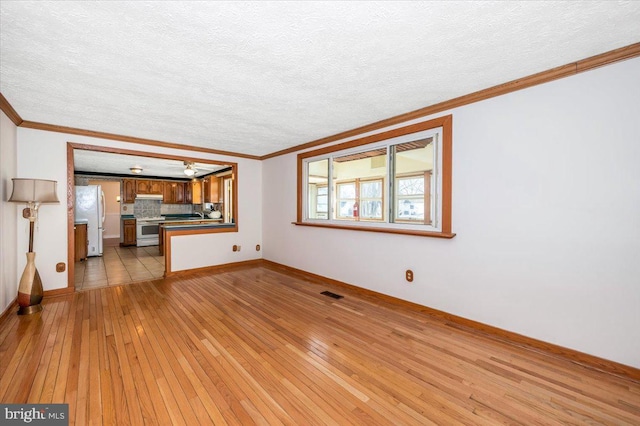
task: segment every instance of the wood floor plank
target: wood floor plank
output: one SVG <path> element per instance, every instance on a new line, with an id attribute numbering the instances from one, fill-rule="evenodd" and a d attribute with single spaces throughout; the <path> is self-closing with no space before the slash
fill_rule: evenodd
<path id="1" fill-rule="evenodd" d="M 556 425 L 573 424 L 640 425 L 640 383 L 580 366 L 559 357 L 504 341 L 368 294 L 260 266 L 250 266 L 181 276 L 80 292 L 43 300 L 45 311 L 29 316 L 6 315 L 0 323 L 0 401 L 5 402 L 68 403 L 71 425 L 211 424 L 216 425 L 431 425 L 454 424 L 481 425 Z M 320 294 L 325 289 L 345 296 L 335 301 Z"/>

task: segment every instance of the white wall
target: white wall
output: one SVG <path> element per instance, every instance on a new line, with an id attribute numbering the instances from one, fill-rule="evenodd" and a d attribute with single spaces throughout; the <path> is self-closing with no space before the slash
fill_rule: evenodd
<path id="1" fill-rule="evenodd" d="M 636 367 L 640 367 L 640 78 L 640 57 L 435 115 L 453 114 L 453 231 L 459 234 L 452 240 L 294 226 L 290 223 L 296 219 L 296 153 L 263 161 L 264 258 L 494 326 Z M 410 284 L 403 279 L 407 268 L 414 270 L 415 280 Z"/>
<path id="2" fill-rule="evenodd" d="M 115 147 L 123 149 L 233 162 L 238 163 L 239 232 L 235 234 L 236 244 L 261 240 L 261 163 L 256 160 L 208 154 L 183 150 L 156 147 L 24 128 L 18 128 L 17 143 L 17 172 L 19 177 L 31 177 L 58 180 L 58 196 L 61 201 L 59 205 L 45 205 L 41 207 L 39 222 L 34 244 L 36 254 L 36 264 L 41 277 L 45 291 L 67 287 L 67 272 L 59 273 L 55 271 L 56 262 L 67 262 L 66 158 L 66 142 Z M 184 251 L 173 248 L 173 254 L 176 258 L 171 260 L 177 265 L 185 264 L 194 254 L 227 249 L 226 234 L 212 234 L 207 238 L 185 237 L 188 242 Z M 27 252 L 28 238 L 18 238 L 18 253 Z M 15 219 L 13 223 L 18 223 L 18 237 L 28 228 L 24 220 Z M 18 258 L 18 269 L 23 270 L 26 260 Z M 262 254 L 254 251 L 249 258 L 259 258 Z M 242 260 L 237 255 L 232 261 Z M 220 258 L 216 257 L 208 261 L 214 262 Z M 218 263 L 210 263 L 202 266 L 216 265 Z"/>
<path id="3" fill-rule="evenodd" d="M 16 158 L 17 128 L 14 124 L 4 113 L 0 111 L 0 315 L 17 296 L 19 278 L 16 268 L 17 253 L 16 249 L 17 233 L 15 225 L 18 208 L 16 204 L 6 202 L 10 198 L 13 186 L 11 179 L 16 177 Z"/>

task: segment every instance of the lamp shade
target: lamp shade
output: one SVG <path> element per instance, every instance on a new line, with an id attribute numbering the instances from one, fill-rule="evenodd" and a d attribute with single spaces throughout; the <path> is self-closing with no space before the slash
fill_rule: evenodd
<path id="1" fill-rule="evenodd" d="M 11 197 L 8 201 L 13 202 L 30 203 L 34 202 L 39 203 L 59 203 L 57 195 L 57 181 L 37 179 L 13 178 L 13 189 Z"/>

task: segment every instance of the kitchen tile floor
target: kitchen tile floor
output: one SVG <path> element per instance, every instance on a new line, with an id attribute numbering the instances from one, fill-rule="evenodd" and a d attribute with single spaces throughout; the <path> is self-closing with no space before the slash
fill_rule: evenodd
<path id="1" fill-rule="evenodd" d="M 104 247 L 103 257 L 90 257 L 84 261 L 75 263 L 75 290 L 84 290 L 110 286 L 128 284 L 134 282 L 161 278 L 164 273 L 164 257 L 158 254 L 158 246 L 140 247 L 116 247 Z"/>

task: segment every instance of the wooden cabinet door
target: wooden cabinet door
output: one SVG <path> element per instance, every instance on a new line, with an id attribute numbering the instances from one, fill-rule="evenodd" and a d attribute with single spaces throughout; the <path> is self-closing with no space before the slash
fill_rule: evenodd
<path id="1" fill-rule="evenodd" d="M 135 201 L 136 189 L 135 185 L 136 181 L 132 179 L 123 179 L 123 194 L 122 198 L 124 203 L 132 203 Z"/>
<path id="2" fill-rule="evenodd" d="M 174 204 L 174 199 L 173 195 L 172 186 L 173 182 L 165 181 L 163 187 L 163 203 L 166 204 Z"/>
<path id="3" fill-rule="evenodd" d="M 179 183 L 174 183 L 174 203 L 177 204 L 183 204 L 185 201 L 185 189 L 184 191 L 185 184 L 182 182 L 177 182 Z"/>
<path id="4" fill-rule="evenodd" d="M 211 200 L 211 177 L 206 177 L 208 178 L 203 179 L 204 197 L 204 202 L 207 203 L 213 202 Z"/>
<path id="5" fill-rule="evenodd" d="M 190 186 L 191 190 L 191 201 L 188 201 L 192 204 L 202 204 L 202 182 L 200 181 L 193 181 L 188 184 Z"/>
<path id="6" fill-rule="evenodd" d="M 221 193 L 220 188 L 219 179 L 216 177 L 212 176 L 210 185 L 211 186 L 210 193 L 210 202 L 214 203 L 218 203 L 220 198 Z"/>
<path id="7" fill-rule="evenodd" d="M 192 204 L 193 202 L 193 189 L 192 182 L 188 182 L 184 184 L 184 203 L 187 204 Z"/>
<path id="8" fill-rule="evenodd" d="M 139 194 L 150 194 L 151 188 L 151 182 L 148 180 L 136 180 L 136 193 Z"/>
<path id="9" fill-rule="evenodd" d="M 88 249 L 87 228 L 87 224 L 78 224 L 74 226 L 75 234 L 75 255 L 74 259 L 76 262 L 84 260 L 87 258 Z"/>
<path id="10" fill-rule="evenodd" d="M 123 245 L 126 246 L 136 245 L 137 241 L 136 236 L 136 219 L 125 219 L 123 222 L 123 232 L 124 236 L 123 241 Z"/>
<path id="11" fill-rule="evenodd" d="M 149 181 L 149 193 L 152 194 L 156 194 L 158 195 L 163 194 L 164 184 L 163 186 L 163 181 L 162 181 L 153 180 Z"/>
<path id="12" fill-rule="evenodd" d="M 164 182 L 163 203 L 168 204 L 181 204 L 185 202 L 185 183 L 181 182 L 173 182 L 168 181 Z"/>

